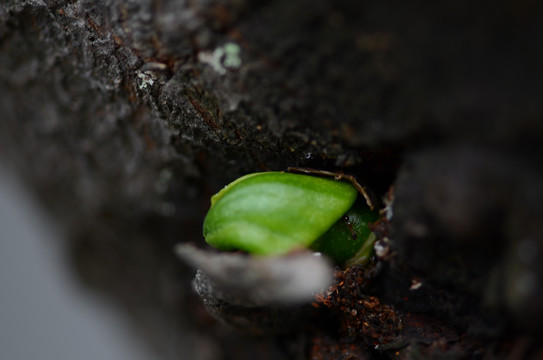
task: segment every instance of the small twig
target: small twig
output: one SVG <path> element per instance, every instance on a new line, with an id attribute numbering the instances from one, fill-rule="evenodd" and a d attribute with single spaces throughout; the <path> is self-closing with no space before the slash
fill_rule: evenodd
<path id="1" fill-rule="evenodd" d="M 346 180 L 352 183 L 357 190 L 364 198 L 367 204 L 372 211 L 375 207 L 368 193 L 365 188 L 359 183 L 353 175 L 349 175 L 330 171 L 312 169 L 310 168 L 287 167 L 287 171 L 292 172 L 296 172 L 300 173 L 320 175 L 324 176 L 333 177 L 337 180 Z"/>

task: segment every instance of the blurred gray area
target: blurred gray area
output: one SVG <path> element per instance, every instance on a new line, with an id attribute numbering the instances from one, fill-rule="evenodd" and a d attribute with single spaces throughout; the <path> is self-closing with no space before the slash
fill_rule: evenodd
<path id="1" fill-rule="evenodd" d="M 202 270 L 196 275 L 194 286 L 198 294 L 204 298 L 208 297 L 247 306 L 260 306 L 272 304 L 300 304 L 311 302 L 315 293 L 322 292 L 332 284 L 333 266 L 327 258 L 309 251 L 292 254 L 288 256 L 264 257 L 251 257 L 244 254 L 220 253 L 201 250 L 189 244 L 180 244 L 175 248 L 178 256 L 196 269 Z"/>
<path id="2" fill-rule="evenodd" d="M 126 322 L 112 306 L 76 283 L 69 271 L 60 241 L 61 235 L 48 219 L 9 169 L 0 164 L 0 359 L 19 360 L 42 359 L 119 359 L 143 360 L 155 358 L 132 334 Z"/>

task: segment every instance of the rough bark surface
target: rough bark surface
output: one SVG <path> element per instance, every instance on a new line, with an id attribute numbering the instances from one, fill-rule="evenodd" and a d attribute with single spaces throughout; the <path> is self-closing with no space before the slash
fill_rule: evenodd
<path id="1" fill-rule="evenodd" d="M 144 338 L 166 358 L 221 359 L 350 358 L 455 358 L 519 356 L 537 358 L 543 351 L 534 338 L 543 328 L 543 264 L 537 259 L 543 253 L 543 141 L 543 73 L 543 9 L 537 1 L 479 3 L 447 1 L 424 5 L 390 1 L 191 0 L 73 1 L 12 1 L 0 4 L 0 157 L 13 165 L 68 232 L 66 245 L 81 281 L 110 296 L 127 311 Z M 409 341 L 383 349 L 372 345 L 378 341 L 363 331 L 348 338 L 335 322 L 319 320 L 320 331 L 308 327 L 283 337 L 242 335 L 210 320 L 190 288 L 191 271 L 176 259 L 171 249 L 178 242 L 202 243 L 200 228 L 211 194 L 239 175 L 261 170 L 284 170 L 288 166 L 302 166 L 353 173 L 382 197 L 394 186 L 393 215 L 385 230 L 392 253 L 380 261 L 380 273 L 367 290 L 373 296 L 364 300 L 386 313 L 391 307 L 405 314 Z M 361 297 L 353 288 L 338 289 L 337 301 Z"/>

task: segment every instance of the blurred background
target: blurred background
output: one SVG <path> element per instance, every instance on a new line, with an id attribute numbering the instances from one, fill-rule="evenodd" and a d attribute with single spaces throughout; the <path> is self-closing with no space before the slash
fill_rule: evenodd
<path id="1" fill-rule="evenodd" d="M 124 318 L 119 315 L 111 301 L 84 288 L 72 275 L 62 244 L 61 232 L 29 192 L 20 185 L 20 180 L 3 165 L 0 169 L 0 227 L 2 235 L 0 246 L 0 286 L 3 290 L 0 311 L 0 354 L 3 359 L 154 359 L 148 348 L 139 342 Z"/>

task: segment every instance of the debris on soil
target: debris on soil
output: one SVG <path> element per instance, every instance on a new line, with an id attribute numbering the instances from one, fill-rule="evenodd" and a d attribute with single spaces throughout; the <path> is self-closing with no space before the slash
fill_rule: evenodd
<path id="1" fill-rule="evenodd" d="M 312 305 L 317 308 L 326 307 L 335 315 L 339 316 L 340 326 L 339 334 L 341 342 L 350 343 L 363 340 L 367 345 L 373 347 L 392 342 L 400 336 L 403 326 L 402 315 L 395 310 L 391 305 L 384 304 L 376 297 L 367 294 L 367 287 L 371 281 L 371 273 L 368 269 L 361 266 L 355 265 L 343 271 L 338 269 L 335 273 L 335 282 L 326 292 L 316 295 L 316 300 Z"/>

